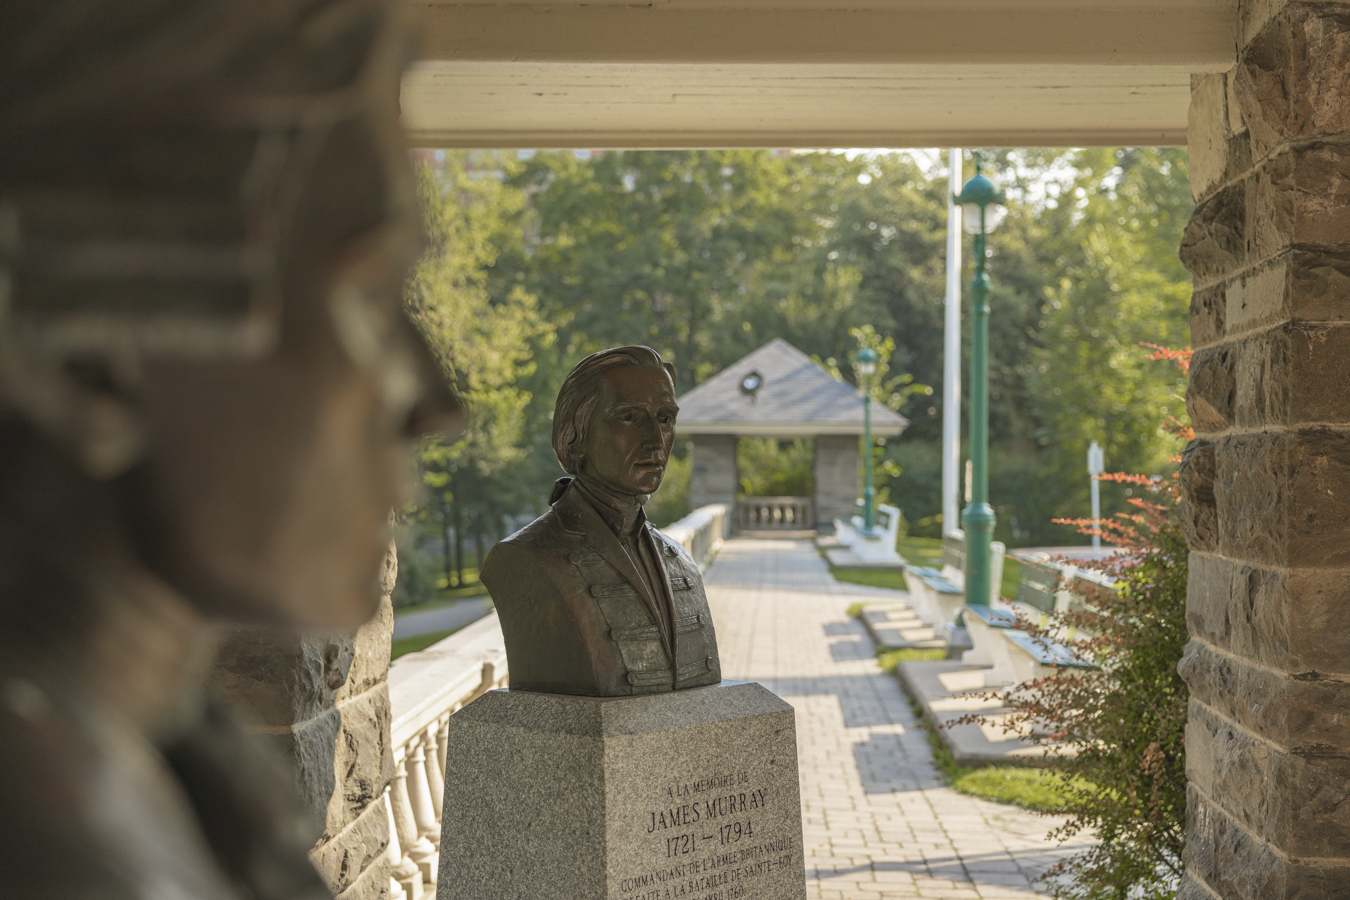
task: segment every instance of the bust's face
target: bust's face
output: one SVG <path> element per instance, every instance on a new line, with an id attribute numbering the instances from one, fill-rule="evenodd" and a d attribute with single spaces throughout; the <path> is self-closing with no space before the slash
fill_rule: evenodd
<path id="1" fill-rule="evenodd" d="M 675 422 L 678 411 L 673 384 L 664 369 L 645 366 L 623 366 L 607 370 L 603 376 L 601 395 L 590 420 L 581 465 L 582 473 L 619 492 L 630 494 L 652 494 L 659 488 L 673 443 Z"/>

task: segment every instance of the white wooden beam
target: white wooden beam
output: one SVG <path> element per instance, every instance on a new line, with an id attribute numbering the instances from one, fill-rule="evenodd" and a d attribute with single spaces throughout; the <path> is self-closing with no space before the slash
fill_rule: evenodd
<path id="1" fill-rule="evenodd" d="M 402 94 L 404 122 L 415 144 L 428 147 L 693 147 L 1174 145 L 1184 143 L 1190 75 L 1232 66 L 1237 0 L 658 0 L 637 4 L 602 1 L 583 3 L 418 3 L 423 59 L 405 79 Z"/>

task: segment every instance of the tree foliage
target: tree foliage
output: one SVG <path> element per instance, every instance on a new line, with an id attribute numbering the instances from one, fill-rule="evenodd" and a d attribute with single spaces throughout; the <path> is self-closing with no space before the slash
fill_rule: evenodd
<path id="1" fill-rule="evenodd" d="M 533 498 L 523 489 L 516 470 L 530 453 L 525 414 L 531 395 L 520 383 L 534 372 L 534 346 L 551 342 L 554 327 L 541 315 L 535 298 L 518 285 L 494 298 L 487 286 L 487 273 L 498 257 L 497 240 L 506 222 L 523 207 L 524 197 L 499 179 L 476 172 L 467 153 L 447 153 L 441 166 L 418 166 L 418 192 L 424 216 L 427 248 L 410 273 L 405 289 L 405 309 L 436 351 L 469 409 L 470 425 L 464 438 L 450 445 L 437 438 L 424 440 L 417 451 L 426 494 L 416 513 L 448 542 L 451 528 L 459 538 L 465 531 L 500 536 L 499 517 L 533 507 Z M 451 551 L 446 543 L 447 575 Z"/>
<path id="2" fill-rule="evenodd" d="M 502 366 L 512 370 L 498 425 L 485 424 L 487 445 L 503 449 L 513 441 L 494 438 L 518 428 L 510 485 L 490 480 L 500 461 L 482 446 L 471 460 L 493 495 L 528 497 L 537 512 L 558 470 L 548 443 L 553 399 L 569 367 L 590 351 L 623 343 L 647 343 L 675 363 L 683 392 L 774 337 L 782 337 L 852 382 L 850 358 L 861 340 L 886 348 L 890 370 L 874 395 L 912 420 L 907 432 L 878 450 L 877 489 L 902 508 L 917 534 L 939 534 L 941 393 L 918 389 L 941 384 L 945 267 L 946 177 L 905 154 L 776 153 L 739 151 L 571 152 L 447 156 L 468 174 L 439 176 L 457 183 L 466 267 L 449 279 L 520 325 L 521 338 L 498 339 L 495 322 L 469 323 L 474 342 L 505 349 Z M 1165 438 L 1155 426 L 1161 412 L 1181 410 L 1171 384 L 1130 352 L 1137 342 L 1184 343 L 1188 281 L 1175 254 L 1191 205 L 1183 150 L 1093 149 L 1080 151 L 1004 151 L 985 157 L 1012 197 L 1003 226 L 991 235 L 991 498 L 999 515 L 998 538 L 1014 545 L 1063 541 L 1051 518 L 1083 514 L 1088 503 L 1086 447 L 1097 439 L 1113 468 L 1157 473 L 1166 459 Z M 1124 509 L 1128 486 L 1105 486 L 1104 509 Z"/>

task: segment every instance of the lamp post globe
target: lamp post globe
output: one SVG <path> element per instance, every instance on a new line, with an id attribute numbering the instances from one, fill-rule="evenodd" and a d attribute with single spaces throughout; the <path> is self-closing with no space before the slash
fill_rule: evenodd
<path id="1" fill-rule="evenodd" d="M 971 472 L 970 501 L 962 515 L 966 546 L 965 600 L 967 604 L 988 605 L 992 596 L 990 547 L 996 521 L 994 510 L 988 500 L 988 337 L 990 284 L 986 269 L 986 235 L 1000 222 L 1005 196 L 990 179 L 983 175 L 980 154 L 976 151 L 976 173 L 952 200 L 963 208 L 963 219 L 968 230 L 975 235 L 974 271 L 969 290 L 972 304 L 971 393 L 969 411 L 969 429 Z"/>
<path id="2" fill-rule="evenodd" d="M 870 535 L 874 529 L 875 519 L 875 490 L 872 477 L 872 450 L 870 406 L 871 378 L 875 372 L 879 356 L 871 347 L 863 347 L 854 355 L 854 361 L 859 378 L 859 385 L 863 398 L 864 424 L 863 458 L 864 468 L 864 531 Z"/>

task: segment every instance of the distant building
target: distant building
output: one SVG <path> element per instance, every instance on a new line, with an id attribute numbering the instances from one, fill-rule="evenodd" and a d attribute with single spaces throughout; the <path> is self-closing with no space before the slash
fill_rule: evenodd
<path id="1" fill-rule="evenodd" d="M 859 491 L 860 443 L 864 422 L 862 398 L 854 387 L 835 379 L 801 351 L 781 339 L 774 339 L 679 398 L 678 435 L 692 437 L 691 503 L 694 508 L 715 502 L 735 506 L 739 483 L 735 450 L 740 437 L 772 438 L 781 440 L 808 439 L 814 441 L 814 516 L 816 529 L 829 530 L 835 517 L 849 518 Z M 899 435 L 910 422 L 886 407 L 872 404 L 873 435 L 890 437 Z"/>

